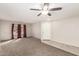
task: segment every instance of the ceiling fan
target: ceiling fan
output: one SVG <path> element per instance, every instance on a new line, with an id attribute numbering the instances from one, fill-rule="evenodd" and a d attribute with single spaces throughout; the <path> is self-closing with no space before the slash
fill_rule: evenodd
<path id="1" fill-rule="evenodd" d="M 42 11 L 36 16 L 39 16 L 43 14 L 46 15 L 51 16 L 51 12 L 50 14 L 49 11 L 57 11 L 62 10 L 62 7 L 58 7 L 49 9 L 49 3 L 44 3 L 41 9 L 38 9 L 30 8 L 30 10 L 38 11 Z"/>

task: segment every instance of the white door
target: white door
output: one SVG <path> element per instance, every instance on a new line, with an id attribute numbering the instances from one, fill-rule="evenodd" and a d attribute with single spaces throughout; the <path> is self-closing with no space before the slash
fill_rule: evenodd
<path id="1" fill-rule="evenodd" d="M 51 38 L 51 22 L 47 21 L 49 22 L 42 22 L 41 25 L 41 39 L 44 40 L 50 40 Z"/>

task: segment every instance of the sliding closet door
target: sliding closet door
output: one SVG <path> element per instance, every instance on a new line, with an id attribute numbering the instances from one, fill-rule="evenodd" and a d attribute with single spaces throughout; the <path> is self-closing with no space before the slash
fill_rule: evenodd
<path id="1" fill-rule="evenodd" d="M 21 26 L 21 38 L 23 38 L 24 34 L 24 32 L 23 23 Z"/>
<path id="2" fill-rule="evenodd" d="M 21 24 L 18 24 L 18 34 L 17 38 L 21 38 Z"/>
<path id="3" fill-rule="evenodd" d="M 18 36 L 17 31 L 17 24 L 14 24 L 14 30 L 13 31 L 14 39 L 17 39 L 17 34 Z"/>
<path id="4" fill-rule="evenodd" d="M 14 39 L 13 31 L 14 29 L 14 24 L 12 24 L 12 28 L 11 31 L 12 35 L 12 39 Z"/>
<path id="5" fill-rule="evenodd" d="M 23 25 L 24 30 L 24 34 L 23 37 L 27 37 L 26 32 L 26 25 Z"/>
<path id="6" fill-rule="evenodd" d="M 11 35 L 12 35 L 12 39 L 16 39 L 17 37 L 17 24 L 12 24 Z"/>

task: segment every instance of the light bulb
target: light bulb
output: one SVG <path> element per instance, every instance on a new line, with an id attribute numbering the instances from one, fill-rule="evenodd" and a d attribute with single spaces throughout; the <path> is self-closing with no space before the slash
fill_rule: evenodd
<path id="1" fill-rule="evenodd" d="M 42 14 L 47 15 L 48 13 L 48 11 L 42 11 Z"/>
<path id="2" fill-rule="evenodd" d="M 43 11 L 47 10 L 47 6 L 44 6 L 43 10 L 45 10 Z"/>

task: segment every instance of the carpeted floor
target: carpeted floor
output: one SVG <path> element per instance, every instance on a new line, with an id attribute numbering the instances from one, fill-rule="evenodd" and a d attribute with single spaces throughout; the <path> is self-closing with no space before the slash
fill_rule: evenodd
<path id="1" fill-rule="evenodd" d="M 11 40 L 7 42 L 1 43 L 0 44 L 0 55 L 3 56 L 74 56 L 74 54 L 69 53 L 54 47 L 52 47 L 43 43 L 40 42 L 40 40 L 33 38 L 26 38 L 28 39 L 24 38 L 22 39 L 16 39 L 18 40 L 14 39 L 16 40 Z"/>

